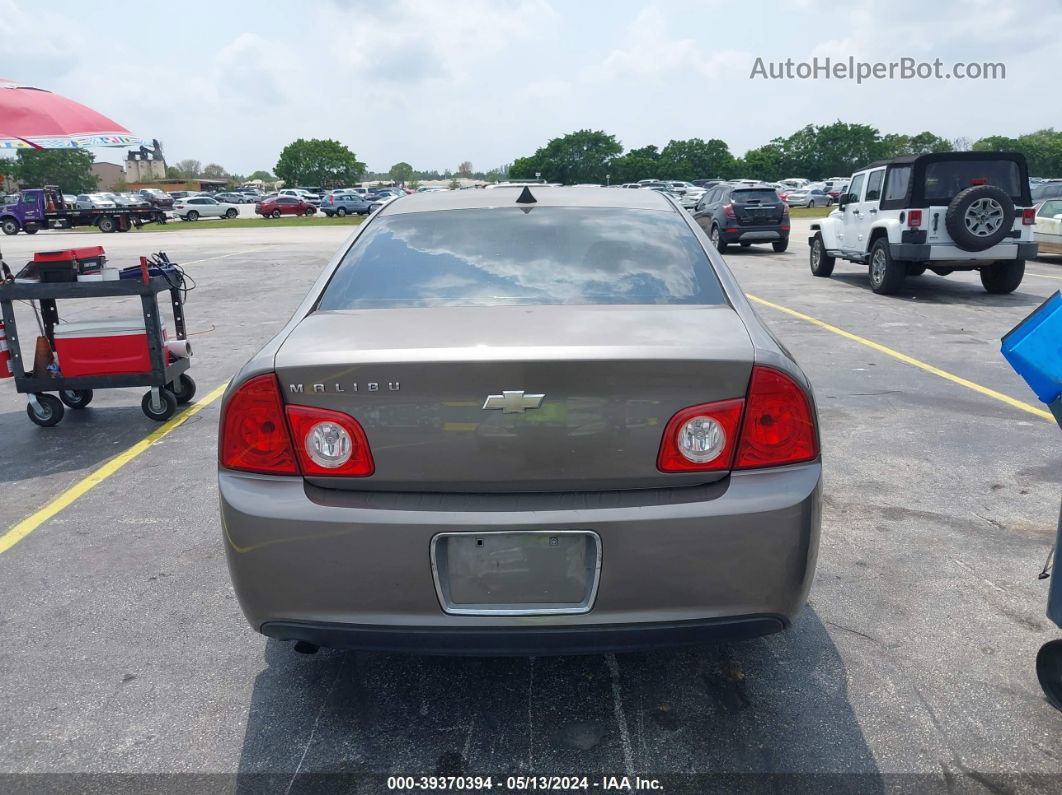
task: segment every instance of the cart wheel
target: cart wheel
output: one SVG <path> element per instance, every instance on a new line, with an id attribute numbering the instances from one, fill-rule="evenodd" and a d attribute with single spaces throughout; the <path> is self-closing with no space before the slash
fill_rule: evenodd
<path id="1" fill-rule="evenodd" d="M 189 403 L 196 393 L 196 383 L 191 376 L 182 373 L 177 380 L 170 387 L 179 405 L 183 405 Z"/>
<path id="2" fill-rule="evenodd" d="M 159 390 L 159 395 L 161 403 L 161 410 L 157 412 L 151 406 L 152 394 L 150 390 L 145 394 L 142 400 L 142 409 L 145 415 L 149 418 L 156 421 L 161 422 L 166 420 L 173 416 L 177 409 L 178 404 L 177 399 L 169 389 L 163 388 Z"/>
<path id="3" fill-rule="evenodd" d="M 59 399 L 68 407 L 75 410 L 87 407 L 93 398 L 93 391 L 88 388 L 83 390 L 63 390 L 59 392 Z"/>
<path id="4" fill-rule="evenodd" d="M 50 427 L 59 423 L 64 415 L 63 405 L 58 398 L 49 394 L 38 393 L 34 395 L 41 407 L 41 413 L 37 412 L 32 403 L 27 404 L 27 413 L 31 421 L 42 427 Z"/>

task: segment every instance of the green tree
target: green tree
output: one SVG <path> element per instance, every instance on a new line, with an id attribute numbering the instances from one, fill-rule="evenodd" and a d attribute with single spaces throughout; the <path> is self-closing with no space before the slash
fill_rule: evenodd
<path id="1" fill-rule="evenodd" d="M 605 175 L 611 173 L 611 162 L 622 153 L 622 146 L 614 137 L 602 131 L 581 130 L 552 140 L 529 157 L 516 159 L 510 168 L 509 177 L 515 179 L 531 179 L 538 173 L 549 182 L 559 182 L 563 184 L 605 182 Z"/>
<path id="2" fill-rule="evenodd" d="M 413 178 L 414 171 L 411 165 L 403 161 L 395 164 L 389 170 L 388 175 L 393 182 L 405 184 Z"/>
<path id="3" fill-rule="evenodd" d="M 260 180 L 264 182 L 271 182 L 276 180 L 276 177 L 268 171 L 262 170 L 257 170 L 248 175 L 246 181 Z"/>
<path id="4" fill-rule="evenodd" d="M 457 172 L 460 177 L 471 178 L 473 175 L 473 164 L 469 161 L 465 160 L 459 165 Z"/>
<path id="5" fill-rule="evenodd" d="M 79 149 L 33 150 L 19 149 L 11 175 L 20 186 L 26 188 L 38 188 L 47 185 L 56 185 L 68 193 L 92 192 L 98 189 L 98 183 L 91 171 L 94 156 L 89 152 Z"/>
<path id="6" fill-rule="evenodd" d="M 915 155 L 953 151 L 954 147 L 952 142 L 927 131 L 911 136 L 900 134 L 887 134 L 881 138 L 881 146 L 880 157 L 889 158 L 906 155 Z"/>
<path id="7" fill-rule="evenodd" d="M 289 186 L 312 185 L 327 188 L 340 187 L 358 182 L 366 168 L 347 147 L 337 141 L 329 139 L 304 139 L 300 138 L 285 147 L 281 152 L 274 173 Z"/>
<path id="8" fill-rule="evenodd" d="M 1028 163 L 1029 173 L 1034 176 L 1051 177 L 1062 176 L 1062 131 L 1056 131 L 1051 127 L 1012 138 L 1001 136 L 992 136 L 980 139 L 973 144 L 973 149 L 977 151 L 1017 151 L 1024 155 Z"/>
<path id="9" fill-rule="evenodd" d="M 846 123 L 838 121 L 832 124 L 820 126 L 808 125 L 785 139 L 774 139 L 770 144 L 777 147 L 781 154 L 780 170 L 773 176 L 762 175 L 766 179 L 776 179 L 794 176 L 807 177 L 814 179 L 851 174 L 853 170 L 881 158 L 882 150 L 878 130 L 868 125 Z"/>
<path id="10" fill-rule="evenodd" d="M 448 185 L 450 190 L 457 190 L 461 188 L 461 184 L 455 175 L 450 181 Z"/>
<path id="11" fill-rule="evenodd" d="M 671 140 L 660 153 L 660 170 L 664 178 L 683 180 L 728 176 L 732 176 L 735 163 L 734 158 L 725 142 L 719 139 L 711 139 L 707 141 L 697 138 L 685 140 Z"/>
<path id="12" fill-rule="evenodd" d="M 181 177 L 188 178 L 193 178 L 201 176 L 201 165 L 200 161 L 193 159 L 185 159 L 177 162 L 175 165 L 179 172 Z"/>
<path id="13" fill-rule="evenodd" d="M 206 178 L 215 179 L 222 179 L 227 177 L 228 175 L 227 171 L 220 165 L 215 163 L 208 163 L 202 170 L 202 176 Z"/>
<path id="14" fill-rule="evenodd" d="M 631 150 L 621 156 L 614 158 L 611 163 L 610 182 L 620 184 L 645 179 L 660 178 L 658 171 L 660 160 L 660 153 L 656 145 L 651 145 Z"/>
<path id="15" fill-rule="evenodd" d="M 750 150 L 734 164 L 734 177 L 759 179 L 772 181 L 784 178 L 783 173 L 783 150 L 777 143 L 772 143 Z"/>
<path id="16" fill-rule="evenodd" d="M 166 178 L 171 179 L 179 179 L 183 177 L 181 170 L 175 166 L 167 166 L 165 170 Z"/>

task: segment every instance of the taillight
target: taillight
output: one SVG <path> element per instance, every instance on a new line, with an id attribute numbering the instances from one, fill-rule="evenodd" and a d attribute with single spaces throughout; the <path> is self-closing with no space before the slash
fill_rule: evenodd
<path id="1" fill-rule="evenodd" d="M 265 374 L 251 379 L 241 385 L 225 406 L 221 422 L 221 440 L 219 446 L 221 465 L 228 469 L 276 475 L 338 476 L 366 476 L 374 473 L 374 463 L 364 430 L 355 419 L 344 413 L 302 405 L 283 405 L 275 374 Z"/>
<path id="2" fill-rule="evenodd" d="M 303 474 L 309 476 L 338 476 L 361 477 L 373 474 L 374 464 L 367 438 L 360 424 L 352 417 L 344 413 L 307 406 L 288 405 L 286 412 L 299 461 Z"/>
<path id="3" fill-rule="evenodd" d="M 732 203 L 728 203 L 723 206 L 723 210 L 725 218 L 734 218 L 736 217 L 734 209 Z"/>
<path id="4" fill-rule="evenodd" d="M 923 214 L 921 209 L 914 209 L 912 210 L 908 210 L 907 217 L 908 228 L 919 228 L 922 224 Z"/>
<path id="5" fill-rule="evenodd" d="M 777 370 L 756 366 L 752 373 L 734 466 L 735 469 L 755 469 L 797 463 L 814 459 L 818 453 L 815 420 L 809 400 L 802 388 L 788 376 Z"/>
<path id="6" fill-rule="evenodd" d="M 1022 225 L 1033 225 L 1035 222 L 1035 208 L 1024 208 L 1022 211 Z"/>
<path id="7" fill-rule="evenodd" d="M 332 195 L 328 196 L 329 204 L 334 204 L 334 196 Z"/>
<path id="8" fill-rule="evenodd" d="M 221 422 L 221 438 L 219 446 L 221 465 L 229 469 L 271 474 L 295 475 L 299 473 L 294 450 L 289 436 L 276 377 L 271 373 L 252 378 L 239 387 L 225 406 Z"/>
<path id="9" fill-rule="evenodd" d="M 688 407 L 678 412 L 670 419 L 665 428 L 658 456 L 658 467 L 661 471 L 675 472 L 726 470 L 731 468 L 744 401 L 740 398 Z"/>

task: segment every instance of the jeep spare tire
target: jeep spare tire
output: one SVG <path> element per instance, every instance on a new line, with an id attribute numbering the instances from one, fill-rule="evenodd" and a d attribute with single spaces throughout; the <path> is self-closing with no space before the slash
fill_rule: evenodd
<path id="1" fill-rule="evenodd" d="M 982 251 L 998 244 L 1012 231 L 1015 214 L 1015 207 L 1010 197 L 999 188 L 989 185 L 977 185 L 961 191 L 948 206 L 945 217 L 945 226 L 952 239 L 958 247 L 966 251 Z"/>

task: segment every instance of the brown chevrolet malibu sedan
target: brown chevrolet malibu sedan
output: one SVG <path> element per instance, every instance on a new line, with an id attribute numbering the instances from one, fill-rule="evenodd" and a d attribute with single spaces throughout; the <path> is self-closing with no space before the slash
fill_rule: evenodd
<path id="1" fill-rule="evenodd" d="M 815 408 L 809 383 L 790 355 L 754 314 L 733 277 L 696 224 L 673 200 L 656 191 L 537 187 L 427 193 L 394 201 L 360 227 L 328 266 L 290 321 L 232 380 L 222 410 L 219 449 L 221 516 L 230 570 L 240 603 L 252 627 L 267 636 L 321 646 L 437 653 L 566 653 L 688 643 L 719 636 L 746 637 L 783 630 L 799 612 L 813 579 L 820 524 L 821 466 Z"/>

